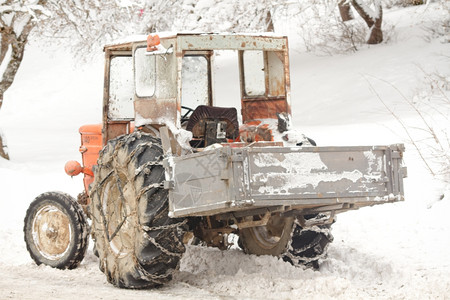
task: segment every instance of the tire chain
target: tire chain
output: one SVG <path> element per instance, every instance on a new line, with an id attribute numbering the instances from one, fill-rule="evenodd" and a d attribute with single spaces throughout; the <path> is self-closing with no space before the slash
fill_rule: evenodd
<path id="1" fill-rule="evenodd" d="M 157 275 L 152 274 L 147 271 L 138 263 L 137 267 L 144 276 L 143 279 L 148 279 L 157 284 L 163 284 L 165 283 L 159 280 L 169 278 L 176 270 L 168 270 L 165 274 Z M 108 160 L 98 164 L 101 165 L 106 165 L 112 163 L 116 163 L 116 166 L 121 168 L 123 167 L 117 165 L 118 149 L 137 139 L 134 137 L 128 137 L 125 141 L 121 140 L 114 146 L 113 155 L 110 156 Z M 150 226 L 141 225 L 141 229 L 144 231 L 148 231 L 165 230 L 177 228 L 177 229 L 187 224 L 188 220 L 186 218 L 184 221 L 173 224 L 160 226 L 148 227 Z M 144 237 L 148 239 L 153 245 L 166 255 L 171 256 L 182 257 L 183 253 L 174 253 L 165 248 L 160 244 L 146 232 L 144 232 Z M 148 170 L 148 167 L 159 166 L 163 166 L 162 161 L 163 157 L 161 156 L 154 161 L 150 161 L 135 170 L 135 176 L 133 180 L 143 171 Z M 142 151 L 144 148 L 153 146 L 155 144 L 151 142 L 146 142 L 138 145 L 138 147 L 129 154 L 126 159 L 126 166 L 131 161 L 138 151 Z M 164 183 L 157 183 L 149 185 L 145 188 L 140 190 L 136 198 L 136 202 L 146 193 L 153 189 L 159 189 L 164 187 Z M 91 190 L 90 194 L 96 193 L 100 197 L 99 193 L 106 180 L 113 174 L 117 176 L 117 171 L 111 171 Z M 104 229 L 107 228 L 107 223 L 106 218 L 99 204 L 98 208 L 101 212 Z M 178 243 L 182 246 L 184 246 L 182 242 L 177 237 Z M 142 137 L 139 133 L 137 137 L 138 138 Z M 104 231 L 109 235 L 107 230 Z M 123 198 L 122 191 L 120 191 L 122 196 Z M 104 149 L 101 151 L 105 151 L 105 147 Z"/>
<path id="2" fill-rule="evenodd" d="M 184 221 L 177 223 L 166 225 L 150 227 L 143 225 L 141 227 L 144 231 L 148 231 L 163 230 L 169 229 L 176 228 L 180 227 L 186 224 L 187 224 L 188 220 L 189 219 L 185 219 Z"/>
<path id="3" fill-rule="evenodd" d="M 316 237 L 313 241 L 309 243 L 305 246 L 299 249 L 293 249 L 292 245 L 289 245 L 288 250 L 282 255 L 289 258 L 293 262 L 301 260 L 301 265 L 305 265 L 312 262 L 326 257 L 327 253 L 326 249 L 328 248 L 329 244 L 328 242 L 324 250 L 323 248 L 323 253 L 312 257 L 297 256 L 291 253 L 291 251 L 297 254 L 302 252 L 310 248 L 312 248 L 311 245 L 315 245 L 312 247 L 316 247 L 320 242 L 320 238 Z M 323 233 L 327 239 L 329 239 L 331 228 L 321 228 L 317 226 L 311 226 L 313 227 L 303 228 L 299 231 L 299 236 L 302 232 L 309 231 L 314 231 L 319 233 Z M 296 226 L 294 226 L 291 235 L 292 237 L 296 229 Z M 296 225 L 301 226 L 299 222 L 296 219 L 294 223 Z M 298 267 L 298 263 L 293 265 Z"/>
<path id="4" fill-rule="evenodd" d="M 113 154 L 106 162 L 101 163 L 101 165 L 105 165 L 111 163 L 115 164 L 117 168 L 124 169 L 118 162 L 118 155 L 119 149 L 126 145 L 135 140 L 134 136 L 133 138 L 128 137 L 126 141 L 119 140 L 114 147 Z M 108 173 L 90 193 L 96 192 L 100 199 L 99 191 L 106 181 L 111 175 L 115 175 L 116 179 L 118 182 L 118 188 L 120 193 L 121 201 L 124 201 L 123 191 L 120 185 L 120 178 L 115 167 L 115 169 Z M 103 225 L 108 241 L 112 240 L 120 229 L 120 228 L 124 223 L 127 217 L 125 214 L 124 219 L 119 226 L 111 236 L 109 236 L 108 225 L 103 210 L 99 207 L 102 212 L 103 221 Z M 137 152 L 142 150 L 147 147 L 151 147 L 153 144 L 151 141 L 146 143 L 142 143 L 127 156 L 126 161 L 123 165 L 127 166 L 136 154 Z M 154 184 L 150 185 L 144 189 L 142 189 L 136 198 L 136 201 L 138 201 L 140 197 L 151 189 L 156 188 L 163 187 L 163 183 L 159 184 Z M 147 166 L 162 165 L 161 161 L 151 161 L 142 166 L 140 169 L 144 170 Z M 136 171 L 135 177 L 140 174 Z M 140 138 L 140 135 L 137 136 Z M 158 158 L 160 160 L 162 159 Z"/>
<path id="5" fill-rule="evenodd" d="M 181 258 L 183 254 L 172 252 L 160 245 L 154 238 L 150 236 L 145 232 L 144 233 L 144 237 L 148 239 L 152 244 L 164 253 L 169 256 L 174 256 L 179 257 Z"/>

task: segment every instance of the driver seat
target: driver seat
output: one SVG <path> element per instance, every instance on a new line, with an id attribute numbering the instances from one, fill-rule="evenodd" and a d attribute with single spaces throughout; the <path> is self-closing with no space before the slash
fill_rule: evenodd
<path id="1" fill-rule="evenodd" d="M 225 127 L 225 138 L 235 140 L 239 135 L 239 125 L 237 117 L 237 112 L 236 108 L 214 107 L 213 106 L 199 105 L 194 111 L 190 117 L 186 127 L 186 129 L 192 132 L 194 138 L 204 140 L 206 146 L 212 143 L 207 141 L 207 128 L 212 127 L 216 124 L 216 128 Z M 225 141 L 221 141 L 217 140 L 214 142 L 227 142 Z"/>

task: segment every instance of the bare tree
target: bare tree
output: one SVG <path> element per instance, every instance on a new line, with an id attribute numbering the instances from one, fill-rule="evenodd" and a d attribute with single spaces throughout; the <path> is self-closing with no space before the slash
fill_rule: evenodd
<path id="1" fill-rule="evenodd" d="M 382 28 L 381 30 L 383 12 L 382 7 L 381 0 L 372 0 L 373 4 L 373 9 L 362 0 L 351 0 L 351 4 L 366 23 L 370 30 L 371 30 L 369 38 L 367 42 L 369 44 L 380 44 L 383 40 Z"/>
<path id="2" fill-rule="evenodd" d="M 41 5 L 46 1 L 40 0 L 33 3 L 27 1 L 9 0 L 1 2 L 0 9 L 0 32 L 1 36 L 0 53 L 0 109 L 2 106 L 4 98 L 4 94 L 12 84 L 23 59 L 26 43 L 27 44 L 29 35 L 36 23 L 43 10 Z M 0 156 L 9 159 L 8 153 L 4 149 L 6 146 L 3 141 L 1 134 L 0 136 Z"/>
<path id="3" fill-rule="evenodd" d="M 382 7 L 381 0 L 341 0 L 338 4 L 341 17 L 344 22 L 352 19 L 351 14 L 350 7 L 350 3 L 356 11 L 366 23 L 370 31 L 370 35 L 367 41 L 368 44 L 380 44 L 383 40 L 383 33 L 381 28 L 382 24 L 383 11 Z"/>

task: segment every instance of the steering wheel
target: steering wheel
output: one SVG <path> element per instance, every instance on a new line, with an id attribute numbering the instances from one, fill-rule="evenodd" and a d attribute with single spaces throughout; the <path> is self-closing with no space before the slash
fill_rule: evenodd
<path id="1" fill-rule="evenodd" d="M 194 109 L 191 108 L 186 106 L 181 106 L 181 108 L 186 110 L 186 111 L 183 115 L 182 113 L 181 119 L 181 123 L 182 125 L 189 120 L 190 116 L 194 110 Z"/>

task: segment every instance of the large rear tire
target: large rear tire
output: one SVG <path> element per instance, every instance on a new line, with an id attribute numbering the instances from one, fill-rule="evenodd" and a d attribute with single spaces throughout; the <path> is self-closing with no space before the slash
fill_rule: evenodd
<path id="1" fill-rule="evenodd" d="M 162 165 L 163 153 L 159 140 L 148 134 L 138 132 L 111 140 L 99 154 L 98 165 L 95 171 L 95 180 L 90 193 L 92 201 L 90 205 L 93 219 L 92 225 L 94 233 L 95 243 L 100 259 L 100 269 L 106 274 L 108 281 L 118 287 L 136 289 L 157 287 L 171 280 L 173 271 L 178 269 L 181 257 L 185 250 L 182 240 L 185 221 L 178 219 L 171 219 L 168 215 L 168 191 L 163 188 L 164 170 Z"/>
<path id="2" fill-rule="evenodd" d="M 64 269 L 74 269 L 80 264 L 84 257 L 88 246 L 89 230 L 89 226 L 87 222 L 87 218 L 83 211 L 82 207 L 78 204 L 74 198 L 67 194 L 59 192 L 48 192 L 40 195 L 31 203 L 27 211 L 24 221 L 24 237 L 28 252 L 37 265 L 44 264 L 55 268 Z"/>

